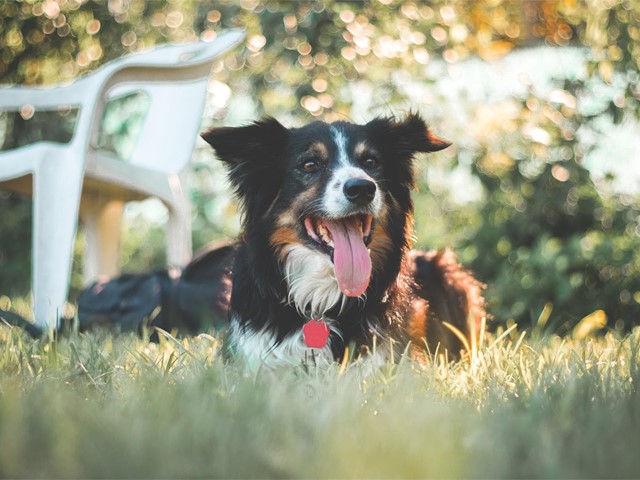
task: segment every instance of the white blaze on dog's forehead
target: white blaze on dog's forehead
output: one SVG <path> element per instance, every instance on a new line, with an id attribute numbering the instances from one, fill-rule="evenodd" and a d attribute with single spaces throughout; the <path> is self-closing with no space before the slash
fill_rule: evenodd
<path id="1" fill-rule="evenodd" d="M 340 164 L 344 166 L 348 166 L 350 164 L 347 149 L 347 139 L 346 135 L 343 130 L 335 126 L 331 126 L 331 133 L 337 148 L 337 159 Z"/>
<path id="2" fill-rule="evenodd" d="M 370 175 L 367 174 L 363 169 L 352 166 L 346 166 L 338 169 L 333 173 L 332 179 L 339 181 L 343 183 L 351 179 L 364 179 L 368 180 L 373 181 Z"/>

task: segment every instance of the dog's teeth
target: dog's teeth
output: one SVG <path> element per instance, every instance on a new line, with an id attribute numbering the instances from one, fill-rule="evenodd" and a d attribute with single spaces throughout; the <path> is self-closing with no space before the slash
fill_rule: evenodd
<path id="1" fill-rule="evenodd" d="M 317 229 L 318 234 L 322 241 L 328 245 L 332 247 L 334 246 L 333 241 L 329 231 L 328 230 L 324 225 L 320 224 Z"/>

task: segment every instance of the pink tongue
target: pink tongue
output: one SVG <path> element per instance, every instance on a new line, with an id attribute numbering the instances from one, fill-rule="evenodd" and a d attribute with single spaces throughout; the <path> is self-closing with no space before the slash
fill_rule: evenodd
<path id="1" fill-rule="evenodd" d="M 362 239 L 362 233 L 355 218 L 336 221 L 327 220 L 323 222 L 330 232 L 334 243 L 334 268 L 340 290 L 347 296 L 354 297 L 362 295 L 367 289 L 370 279 L 372 266 L 368 250 Z"/>

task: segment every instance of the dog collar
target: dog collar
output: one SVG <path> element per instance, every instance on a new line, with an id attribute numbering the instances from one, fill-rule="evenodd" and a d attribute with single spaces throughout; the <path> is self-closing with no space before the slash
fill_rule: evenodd
<path id="1" fill-rule="evenodd" d="M 325 347 L 329 337 L 330 331 L 328 326 L 322 318 L 315 318 L 317 319 L 312 319 L 303 325 L 302 330 L 304 341 L 307 346 L 311 348 L 321 349 Z"/>

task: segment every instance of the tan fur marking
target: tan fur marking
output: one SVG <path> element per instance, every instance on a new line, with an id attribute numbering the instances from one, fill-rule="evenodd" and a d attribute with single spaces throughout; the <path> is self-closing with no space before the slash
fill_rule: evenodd
<path id="1" fill-rule="evenodd" d="M 300 243 L 294 229 L 288 228 L 279 228 L 272 233 L 270 237 L 270 243 L 276 252 L 277 251 L 281 261 L 284 261 L 286 254 L 286 249 L 283 247 L 296 243 Z"/>
<path id="2" fill-rule="evenodd" d="M 324 159 L 328 158 L 329 154 L 327 146 L 324 143 L 320 142 L 316 142 L 314 143 L 313 143 L 308 147 L 307 152 L 309 152 L 317 154 L 323 157 Z"/>
<path id="3" fill-rule="evenodd" d="M 413 301 L 411 306 L 412 308 L 411 315 L 408 322 L 407 329 L 411 340 L 414 346 L 419 348 L 424 346 L 428 309 L 428 301 L 418 298 Z"/>
<path id="4" fill-rule="evenodd" d="M 355 157 L 363 161 L 366 157 L 377 156 L 380 155 L 375 148 L 371 145 L 366 142 L 362 141 L 355 146 L 354 151 Z"/>
<path id="5" fill-rule="evenodd" d="M 405 236 L 408 248 L 413 248 L 417 240 L 415 229 L 415 222 L 413 214 L 407 212 L 406 216 L 405 231 Z"/>
<path id="6" fill-rule="evenodd" d="M 270 244 L 278 253 L 283 262 L 286 256 L 284 247 L 293 244 L 300 244 L 301 242 L 296 231 L 297 223 L 303 220 L 301 216 L 304 210 L 304 207 L 312 202 L 317 194 L 318 187 L 315 186 L 299 194 L 291 203 L 291 207 L 281 213 L 276 221 L 277 229 L 270 235 Z"/>
<path id="7" fill-rule="evenodd" d="M 368 147 L 366 143 L 364 142 L 359 142 L 355 147 L 354 152 L 356 157 L 359 158 L 363 156 L 367 153 Z"/>
<path id="8" fill-rule="evenodd" d="M 294 225 L 295 221 L 295 217 L 293 212 L 290 210 L 285 210 L 278 218 L 276 224 L 280 227 L 288 227 Z"/>
<path id="9" fill-rule="evenodd" d="M 383 267 L 385 260 L 388 256 L 395 248 L 392 240 L 387 233 L 381 223 L 377 223 L 374 228 L 372 240 L 369 246 L 373 269 L 376 271 Z"/>
<path id="10" fill-rule="evenodd" d="M 438 137 L 431 131 L 427 130 L 426 135 L 427 140 L 431 145 L 435 151 L 440 150 L 446 148 L 452 144 L 445 140 Z"/>
<path id="11" fill-rule="evenodd" d="M 318 186 L 313 186 L 313 187 L 299 194 L 291 204 L 291 208 L 284 211 L 280 214 L 276 221 L 276 226 L 283 228 L 294 228 L 297 222 L 303 220 L 300 217 L 300 210 L 302 210 L 301 206 L 307 205 L 313 201 L 317 194 Z"/>
<path id="12" fill-rule="evenodd" d="M 293 229 L 286 228 L 282 228 L 274 231 L 271 235 L 270 240 L 270 244 L 274 247 L 278 247 L 293 243 L 298 243 L 299 241 L 297 235 Z"/>

